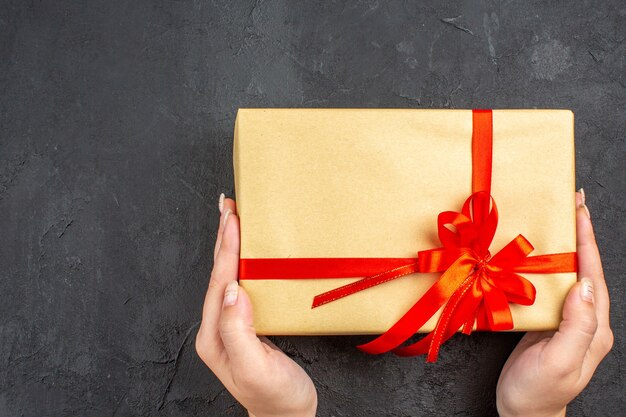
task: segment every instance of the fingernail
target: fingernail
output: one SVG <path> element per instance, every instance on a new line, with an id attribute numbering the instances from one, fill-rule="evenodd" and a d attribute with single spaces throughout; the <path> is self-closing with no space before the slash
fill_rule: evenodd
<path id="1" fill-rule="evenodd" d="M 577 208 L 581 207 L 583 203 L 583 199 L 582 194 L 583 193 L 582 188 L 577 191 L 575 196 L 576 208 Z"/>
<path id="2" fill-rule="evenodd" d="M 227 209 L 224 215 L 223 227 L 224 226 L 225 228 L 229 215 L 231 214 L 232 210 L 230 208 L 228 209 Z"/>
<path id="3" fill-rule="evenodd" d="M 583 278 L 581 281 L 580 295 L 581 295 L 582 300 L 593 304 L 594 302 L 594 295 L 593 284 L 591 280 L 587 278 Z"/>
<path id="4" fill-rule="evenodd" d="M 579 191 L 581 195 L 582 201 L 582 205 L 585 205 L 586 203 L 586 198 L 584 189 L 581 187 Z"/>
<path id="5" fill-rule="evenodd" d="M 238 282 L 236 281 L 231 281 L 226 287 L 224 295 L 223 304 L 223 306 L 231 306 L 235 304 L 237 300 L 238 296 Z"/>
<path id="6" fill-rule="evenodd" d="M 587 215 L 590 220 L 590 212 L 586 204 L 586 195 L 583 188 L 581 188 L 580 187 L 579 192 L 581 196 L 581 202 L 578 206 L 584 208 Z"/>
<path id="7" fill-rule="evenodd" d="M 221 193 L 219 197 L 219 201 L 218 205 L 220 213 L 224 212 L 223 211 L 224 201 L 225 197 L 224 193 Z"/>

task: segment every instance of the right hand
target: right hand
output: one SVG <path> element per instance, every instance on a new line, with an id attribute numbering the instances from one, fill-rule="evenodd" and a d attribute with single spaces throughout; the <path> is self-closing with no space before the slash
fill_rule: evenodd
<path id="1" fill-rule="evenodd" d="M 225 199 L 221 209 L 220 225 L 214 252 L 214 264 L 204 304 L 202 321 L 196 339 L 196 349 L 200 357 L 221 381 L 229 392 L 247 409 L 251 417 L 315 417 L 317 405 L 317 392 L 311 379 L 302 368 L 265 337 L 257 337 L 254 327 L 250 300 L 245 291 L 237 282 L 240 247 L 239 224 L 235 203 L 232 199 Z"/>
<path id="2" fill-rule="evenodd" d="M 521 340 L 504 366 L 497 385 L 497 408 L 501 417 L 536 417 L 565 416 L 567 404 L 581 392 L 591 379 L 597 367 L 610 350 L 613 343 L 613 335 L 609 321 L 609 296 L 604 277 L 601 261 L 583 191 L 576 193 L 578 276 L 579 280 L 570 291 L 564 303 L 562 321 L 557 332 L 528 332 Z"/>

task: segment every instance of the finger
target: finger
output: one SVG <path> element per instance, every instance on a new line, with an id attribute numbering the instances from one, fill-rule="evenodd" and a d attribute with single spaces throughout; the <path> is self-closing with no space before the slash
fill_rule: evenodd
<path id="1" fill-rule="evenodd" d="M 576 213 L 577 227 L 577 241 L 578 275 L 579 279 L 585 277 L 590 278 L 593 282 L 596 308 L 599 326 L 603 328 L 609 328 L 609 296 L 603 272 L 600 256 L 595 238 L 591 221 L 585 203 L 584 192 L 577 192 L 577 201 L 578 204 Z"/>
<path id="2" fill-rule="evenodd" d="M 200 326 L 196 335 L 195 346 L 197 354 L 203 362 L 204 362 L 221 380 L 227 365 L 227 357 L 224 346 L 219 337 L 209 334 L 206 328 L 201 325 Z"/>
<path id="3" fill-rule="evenodd" d="M 598 324 L 594 307 L 593 294 L 593 280 L 584 278 L 573 286 L 566 298 L 563 309 L 563 317 L 558 330 L 546 345 L 544 352 L 546 365 L 555 367 L 564 373 L 571 371 L 580 370 L 596 332 Z"/>
<path id="4" fill-rule="evenodd" d="M 502 369 L 501 374 L 503 374 L 516 362 L 517 358 L 521 355 L 531 346 L 540 343 L 544 340 L 548 340 L 554 335 L 554 331 L 537 332 L 533 331 L 531 332 L 526 332 L 523 336 L 519 341 L 513 351 L 512 351 Z"/>
<path id="5" fill-rule="evenodd" d="M 223 192 L 220 196 L 220 202 L 219 204 L 221 213 L 214 251 L 214 261 L 220 248 L 223 235 L 224 225 L 224 219 L 226 211 L 230 209 L 232 213 L 237 213 L 235 201 L 231 199 L 222 198 Z"/>
<path id="6" fill-rule="evenodd" d="M 269 348 L 276 351 L 282 352 L 282 350 L 275 344 L 265 336 L 260 336 L 259 338 L 263 344 L 264 344 Z"/>
<path id="7" fill-rule="evenodd" d="M 579 265 L 579 277 L 587 276 L 594 281 L 595 297 L 595 304 L 596 314 L 598 318 L 598 330 L 591 345 L 590 350 L 594 360 L 587 366 L 591 367 L 591 375 L 597 365 L 606 355 L 612 347 L 613 343 L 613 334 L 610 328 L 610 314 L 609 316 L 610 303 L 608 291 L 602 268 L 599 252 L 595 238 L 592 224 L 590 220 L 589 211 L 585 204 L 584 190 L 577 193 L 577 249 Z"/>
<path id="8" fill-rule="evenodd" d="M 216 240 L 214 247 L 214 261 L 217 254 L 221 240 L 223 229 L 222 225 L 223 221 L 222 222 L 224 210 L 224 203 L 225 197 L 224 193 L 221 193 L 219 197 L 218 207 L 219 209 L 220 215 L 218 224 L 218 228 Z"/>
<path id="9" fill-rule="evenodd" d="M 227 198 L 224 203 L 224 213 L 222 221 L 223 228 L 220 245 L 211 274 L 210 280 L 203 311 L 203 321 L 206 321 L 207 325 L 217 331 L 217 325 L 221 311 L 222 299 L 226 285 L 232 281 L 236 281 L 238 277 L 238 271 L 240 244 L 239 227 L 238 216 L 233 212 L 231 207 L 234 207 L 234 202 Z"/>
<path id="10" fill-rule="evenodd" d="M 239 228 L 238 217 L 234 213 L 227 215 L 234 205 L 232 200 L 227 199 L 224 204 L 224 220 L 226 220 L 226 226 L 222 226 L 224 229 L 222 233 L 222 242 L 216 257 L 211 275 L 208 289 L 205 298 L 200 332 L 207 340 L 211 340 L 212 345 L 208 349 L 215 354 L 219 353 L 223 346 L 218 334 L 218 325 L 220 318 L 224 291 L 228 282 L 236 281 L 238 274 L 239 252 Z"/>
<path id="11" fill-rule="evenodd" d="M 230 281 L 225 290 L 219 328 L 219 332 L 232 367 L 236 367 L 240 370 L 254 371 L 259 370 L 265 364 L 266 352 L 265 348 L 257 336 L 253 324 L 252 307 L 248 296 L 244 289 L 235 281 Z"/>

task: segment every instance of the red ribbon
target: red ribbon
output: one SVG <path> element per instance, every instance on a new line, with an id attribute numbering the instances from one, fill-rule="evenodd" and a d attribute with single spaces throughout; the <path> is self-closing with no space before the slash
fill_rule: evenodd
<path id="1" fill-rule="evenodd" d="M 371 342 L 358 346 L 364 353 L 377 354 L 391 351 L 400 356 L 427 355 L 427 362 L 436 362 L 440 346 L 460 329 L 465 334 L 470 334 L 475 324 L 477 329 L 486 329 L 494 331 L 513 329 L 513 321 L 509 306 L 511 302 L 523 305 L 532 305 L 535 300 L 535 289 L 531 282 L 517 273 L 539 273 L 576 272 L 577 264 L 575 252 L 533 256 L 528 256 L 534 248 L 526 238 L 520 234 L 492 257 L 488 250 L 497 229 L 498 214 L 495 202 L 490 195 L 492 163 L 492 110 L 473 110 L 472 159 L 473 168 L 472 181 L 473 194 L 464 202 L 461 212 L 445 211 L 438 215 L 438 235 L 443 247 L 418 252 L 417 258 L 274 258 L 240 259 L 239 279 L 316 279 L 366 276 L 365 278 L 318 295 L 312 300 L 314 308 L 377 285 L 415 272 L 443 272 L 435 283 L 391 328 Z M 399 347 L 422 327 L 443 305 L 443 310 L 433 331 L 414 344 Z"/>

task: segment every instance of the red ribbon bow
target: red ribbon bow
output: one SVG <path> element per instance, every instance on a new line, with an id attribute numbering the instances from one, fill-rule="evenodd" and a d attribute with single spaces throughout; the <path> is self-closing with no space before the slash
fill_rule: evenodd
<path id="1" fill-rule="evenodd" d="M 400 356 L 412 356 L 427 353 L 427 362 L 435 362 L 441 345 L 461 328 L 463 333 L 470 334 L 476 321 L 478 329 L 489 329 L 495 331 L 513 329 L 513 323 L 508 302 L 531 306 L 534 302 L 536 292 L 532 283 L 516 273 L 521 272 L 547 273 L 577 270 L 575 253 L 552 254 L 529 257 L 534 248 L 524 236 L 519 235 L 492 257 L 488 249 L 495 234 L 498 218 L 497 206 L 487 192 L 476 192 L 467 199 L 460 213 L 451 211 L 442 212 L 438 217 L 438 235 L 443 247 L 419 252 L 416 261 L 363 279 L 316 296 L 313 304 L 314 308 L 378 284 L 415 272 L 444 272 L 437 281 L 407 313 L 386 332 L 371 342 L 358 346 L 363 351 L 374 355 L 390 351 Z M 416 343 L 405 347 L 397 347 L 408 339 L 424 325 L 445 303 L 445 307 L 433 331 Z M 455 230 L 450 230 L 447 226 L 453 226 Z"/>
<path id="2" fill-rule="evenodd" d="M 438 235 L 443 247 L 418 252 L 418 258 L 324 258 L 244 259 L 240 261 L 240 279 L 295 278 L 313 278 L 359 276 L 369 275 L 362 279 L 314 297 L 312 309 L 371 287 L 416 272 L 444 272 L 433 286 L 387 331 L 371 342 L 358 346 L 364 352 L 378 354 L 391 351 L 400 356 L 410 356 L 428 353 L 427 362 L 436 361 L 441 344 L 462 328 L 463 333 L 470 334 L 475 324 L 478 329 L 503 330 L 513 329 L 513 321 L 509 306 L 510 302 L 525 305 L 534 304 L 536 291 L 531 282 L 516 273 L 539 273 L 576 272 L 576 252 L 533 256 L 527 256 L 535 249 L 521 233 L 492 257 L 488 251 L 497 227 L 498 215 L 496 204 L 491 196 L 492 110 L 474 110 L 472 143 L 473 169 L 473 194 L 465 201 L 461 212 L 445 211 L 438 215 Z M 406 347 L 398 347 L 420 329 L 443 305 L 443 310 L 433 331 L 417 342 Z"/>

